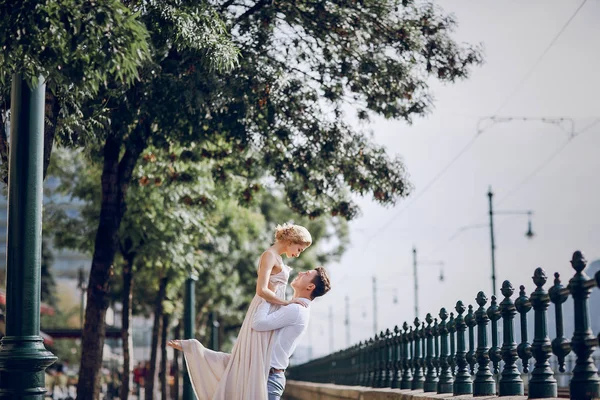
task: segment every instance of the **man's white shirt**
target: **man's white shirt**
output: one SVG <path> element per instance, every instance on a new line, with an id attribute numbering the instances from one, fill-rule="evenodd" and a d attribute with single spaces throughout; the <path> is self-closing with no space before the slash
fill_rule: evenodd
<path id="1" fill-rule="evenodd" d="M 307 307 L 295 303 L 281 307 L 269 315 L 270 304 L 265 299 L 259 306 L 253 318 L 252 328 L 257 331 L 265 331 L 276 330 L 274 340 L 271 356 L 271 367 L 278 369 L 287 369 L 289 364 L 289 360 L 295 349 L 301 336 L 305 331 L 308 325 L 310 312 L 310 308 L 311 300 L 304 298 L 299 298 Z"/>

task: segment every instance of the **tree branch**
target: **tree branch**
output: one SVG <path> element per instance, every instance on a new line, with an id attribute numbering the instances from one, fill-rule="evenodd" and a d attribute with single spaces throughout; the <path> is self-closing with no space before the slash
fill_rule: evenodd
<path id="1" fill-rule="evenodd" d="M 9 145 L 6 131 L 5 127 L 6 121 L 6 114 L 4 110 L 0 110 L 0 160 L 2 164 L 0 168 L 1 180 L 8 186 L 8 167 Z"/>
<path id="2" fill-rule="evenodd" d="M 59 117 L 60 105 L 56 96 L 47 89 L 45 99 L 44 137 L 43 175 L 43 179 L 46 179 L 47 172 L 51 157 L 54 140 Z"/>
<path id="3" fill-rule="evenodd" d="M 260 11 L 264 7 L 272 4 L 272 0 L 259 0 L 255 5 L 250 8 L 237 18 L 234 25 L 236 25 L 248 18 L 252 15 Z"/>

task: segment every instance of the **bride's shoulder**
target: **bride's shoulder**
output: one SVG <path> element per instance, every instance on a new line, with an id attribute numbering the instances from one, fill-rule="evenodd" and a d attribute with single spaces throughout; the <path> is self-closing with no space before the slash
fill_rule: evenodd
<path id="1" fill-rule="evenodd" d="M 270 263 L 274 266 L 280 266 L 283 264 L 283 260 L 273 251 L 270 249 L 266 249 L 261 255 L 259 261 L 259 263 Z"/>

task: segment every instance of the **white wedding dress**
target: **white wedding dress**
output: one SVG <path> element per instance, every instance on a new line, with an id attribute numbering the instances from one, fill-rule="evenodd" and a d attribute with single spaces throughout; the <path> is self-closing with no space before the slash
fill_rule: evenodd
<path id="1" fill-rule="evenodd" d="M 273 338 L 273 331 L 260 332 L 254 331 L 251 327 L 254 315 L 259 305 L 265 300 L 256 294 L 251 302 L 231 354 L 213 351 L 206 348 L 197 340 L 185 340 L 181 342 L 189 375 L 198 400 L 264 400 L 268 398 L 266 386 L 267 382 Z M 285 292 L 291 269 L 283 263 L 282 271 L 269 277 L 270 286 L 279 298 L 285 299 Z M 280 305 L 271 305 L 269 314 L 278 309 Z"/>

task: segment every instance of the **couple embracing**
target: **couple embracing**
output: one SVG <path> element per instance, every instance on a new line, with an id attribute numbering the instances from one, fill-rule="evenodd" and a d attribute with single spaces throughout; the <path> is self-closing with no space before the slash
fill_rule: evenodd
<path id="1" fill-rule="evenodd" d="M 323 295 L 330 290 L 330 282 L 327 273 L 323 267 L 299 273 L 291 283 L 294 292 L 292 300 L 285 300 L 285 292 L 291 268 L 284 264 L 282 256 L 297 257 L 313 242 L 311 236 L 307 229 L 298 225 L 285 224 L 276 228 L 274 244 L 262 254 L 259 262 L 256 294 L 249 307 L 231 354 L 209 350 L 196 340 L 171 340 L 168 345 L 184 352 L 188 373 L 198 400 L 278 400 L 282 396 L 285 386 L 285 370 L 289 364 L 289 359 L 295 349 L 300 337 L 308 327 L 310 304 L 315 298 Z"/>

